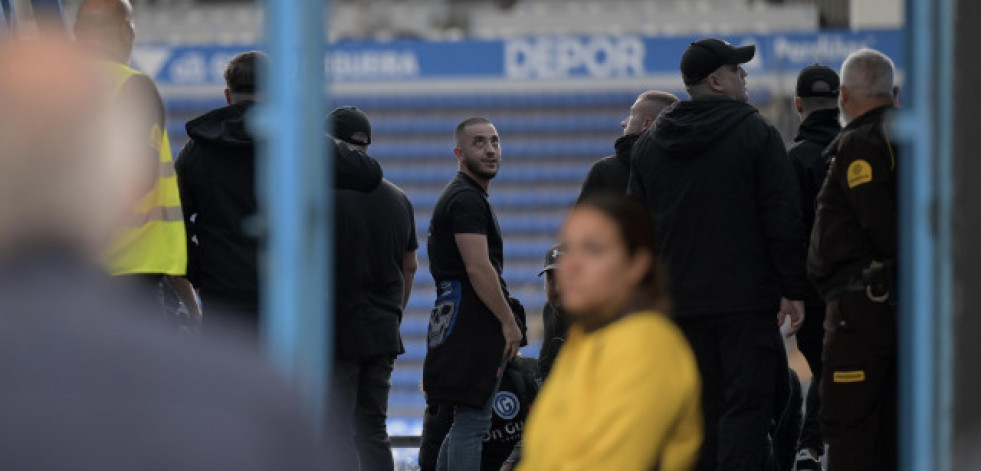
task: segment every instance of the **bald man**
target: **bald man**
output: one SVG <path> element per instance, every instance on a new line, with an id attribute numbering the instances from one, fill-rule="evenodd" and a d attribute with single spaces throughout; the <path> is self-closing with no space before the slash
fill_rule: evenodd
<path id="1" fill-rule="evenodd" d="M 319 470 L 326 469 L 318 440 L 295 404 L 291 394 L 256 352 L 216 335 L 203 343 L 182 338 L 144 309 L 144 301 L 134 299 L 118 279 L 109 279 L 100 265 L 101 254 L 144 190 L 132 174 L 140 170 L 130 148 L 143 144 L 115 131 L 128 117 L 116 115 L 111 81 L 104 81 L 104 71 L 68 43 L 0 42 L 0 198 L 0 344 L 0 373 L 5 385 L 0 390 L 0 449 L 4 469 L 47 471 L 70 469 L 91 470 Z"/>
<path id="2" fill-rule="evenodd" d="M 817 212 L 808 255 L 808 274 L 817 285 L 827 305 L 820 391 L 821 398 L 820 417 L 822 437 L 829 444 L 828 469 L 839 471 L 857 470 L 870 471 L 897 470 L 897 303 L 896 281 L 897 235 L 896 152 L 888 131 L 888 122 L 897 102 L 898 89 L 894 81 L 895 71 L 891 59 L 876 50 L 863 49 L 848 56 L 841 69 L 841 85 L 838 99 L 843 130 L 824 152 L 832 164 L 817 199 Z"/>
<path id="3" fill-rule="evenodd" d="M 147 287 L 148 296 L 159 298 L 167 315 L 184 326 L 195 328 L 200 321 L 201 313 L 193 288 L 186 278 L 187 254 L 183 216 L 170 146 L 166 131 L 164 107 L 156 87 L 151 78 L 128 66 L 135 36 L 131 3 L 127 0 L 86 0 L 79 6 L 74 30 L 78 43 L 104 61 L 114 81 L 114 93 L 120 102 L 128 104 L 131 111 L 130 124 L 124 132 L 133 132 L 146 145 L 131 157 L 142 162 L 144 170 L 133 177 L 143 184 L 144 196 L 134 208 L 129 223 L 117 236 L 116 243 L 107 250 L 106 263 L 110 273 L 138 279 Z M 173 299 L 174 293 L 189 313 L 164 300 Z"/>
<path id="4" fill-rule="evenodd" d="M 630 162 L 633 146 L 640 136 L 654 125 L 656 119 L 663 109 L 678 102 L 678 98 L 670 93 L 659 91 L 652 90 L 641 93 L 630 108 L 628 117 L 620 123 L 624 133 L 614 144 L 615 154 L 603 158 L 593 164 L 583 184 L 579 199 L 580 201 L 590 195 L 600 193 L 611 193 L 622 196 L 626 194 L 630 173 Z"/>

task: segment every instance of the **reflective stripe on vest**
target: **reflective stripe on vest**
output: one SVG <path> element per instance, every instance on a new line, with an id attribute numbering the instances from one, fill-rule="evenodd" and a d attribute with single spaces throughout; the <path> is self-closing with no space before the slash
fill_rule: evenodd
<path id="1" fill-rule="evenodd" d="M 153 189 L 140 200 L 106 254 L 106 266 L 112 275 L 133 274 L 152 274 L 185 275 L 187 263 L 187 249 L 184 223 L 173 160 L 168 136 L 165 130 L 148 130 L 160 136 L 159 161 L 156 184 Z M 119 93 L 130 78 L 141 73 L 123 64 L 106 63 L 115 82 L 115 95 Z"/>

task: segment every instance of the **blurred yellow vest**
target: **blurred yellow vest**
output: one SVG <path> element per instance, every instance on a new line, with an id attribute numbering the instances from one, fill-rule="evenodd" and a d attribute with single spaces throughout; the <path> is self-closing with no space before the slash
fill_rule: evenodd
<path id="1" fill-rule="evenodd" d="M 156 186 L 142 198 L 134 209 L 127 226 L 116 237 L 106 254 L 106 266 L 111 275 L 138 274 L 185 275 L 187 263 L 187 247 L 184 222 L 173 159 L 166 129 L 159 129 L 155 127 L 151 132 L 151 140 L 160 135 Z M 115 81 L 115 94 L 118 95 L 124 84 L 133 76 L 143 74 L 123 64 L 108 62 L 107 66 Z"/>

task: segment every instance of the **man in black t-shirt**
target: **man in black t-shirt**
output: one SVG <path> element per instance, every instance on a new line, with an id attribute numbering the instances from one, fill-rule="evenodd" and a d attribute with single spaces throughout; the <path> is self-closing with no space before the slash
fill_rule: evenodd
<path id="1" fill-rule="evenodd" d="M 331 456 L 339 470 L 390 470 L 394 468 L 391 446 L 386 427 L 387 408 L 391 376 L 396 356 L 404 352 L 399 330 L 405 304 L 410 294 L 417 265 L 416 252 L 418 246 L 412 206 L 405 194 L 394 184 L 384 180 L 374 191 L 367 193 L 345 190 L 336 190 L 336 222 L 335 226 L 336 268 L 334 306 L 335 311 L 334 332 L 335 358 L 331 379 L 328 433 Z M 333 112 L 328 121 L 329 131 L 338 144 L 365 153 L 371 141 L 370 123 L 364 113 L 354 107 L 340 107 Z"/>
<path id="2" fill-rule="evenodd" d="M 510 304 L 503 278 L 503 247 L 500 229 L 487 197 L 489 183 L 497 174 L 501 161 L 500 138 L 493 124 L 485 118 L 469 118 L 456 128 L 454 153 L 458 161 L 459 172 L 444 190 L 435 207 L 429 228 L 428 245 L 431 272 L 438 290 L 436 304 L 430 319 L 427 352 L 423 374 L 423 384 L 429 403 L 454 408 L 454 423 L 442 445 L 437 469 L 472 470 L 479 469 L 483 438 L 490 426 L 493 399 L 499 387 L 504 363 L 516 355 L 523 336 Z"/>

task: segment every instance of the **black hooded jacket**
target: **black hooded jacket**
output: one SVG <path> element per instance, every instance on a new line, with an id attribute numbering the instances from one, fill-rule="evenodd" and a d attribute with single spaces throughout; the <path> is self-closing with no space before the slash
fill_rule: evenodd
<path id="1" fill-rule="evenodd" d="M 804 244 L 797 185 L 779 133 L 748 103 L 721 98 L 704 100 L 681 102 L 662 112 L 654 127 L 646 132 L 634 146 L 629 194 L 639 198 L 651 211 L 658 235 L 661 254 L 667 266 L 675 315 L 692 316 L 777 310 L 781 297 L 802 300 L 805 285 Z"/>
<path id="2" fill-rule="evenodd" d="M 631 154 L 634 144 L 639 138 L 641 134 L 628 134 L 617 139 L 615 143 L 615 154 L 605 157 L 594 163 L 587 175 L 582 187 L 579 202 L 590 195 L 601 193 L 613 193 L 619 195 L 625 195 L 629 179 Z"/>
<path id="3" fill-rule="evenodd" d="M 245 229 L 249 218 L 257 213 L 255 186 L 256 169 L 254 140 L 246 126 L 246 115 L 255 102 L 245 101 L 214 110 L 188 122 L 186 128 L 190 140 L 181 151 L 175 164 L 189 241 L 188 277 L 199 290 L 205 305 L 218 305 L 225 310 L 239 312 L 253 322 L 257 321 L 258 301 L 257 239 Z M 336 188 L 371 191 L 381 182 L 382 172 L 378 162 L 366 155 L 334 144 L 333 140 L 327 139 L 328 145 L 334 145 Z"/>
<path id="4" fill-rule="evenodd" d="M 842 130 L 838 120 L 839 113 L 837 108 L 813 111 L 802 122 L 795 140 L 788 150 L 788 154 L 797 176 L 800 191 L 802 219 L 806 241 L 811 233 L 815 219 L 817 196 L 827 175 L 829 161 L 822 155 L 825 149 Z M 823 305 L 823 301 L 815 286 L 809 282 L 805 294 L 805 303 L 814 306 Z M 815 316 L 822 314 L 814 311 Z M 808 314 L 813 311 L 808 308 Z"/>

